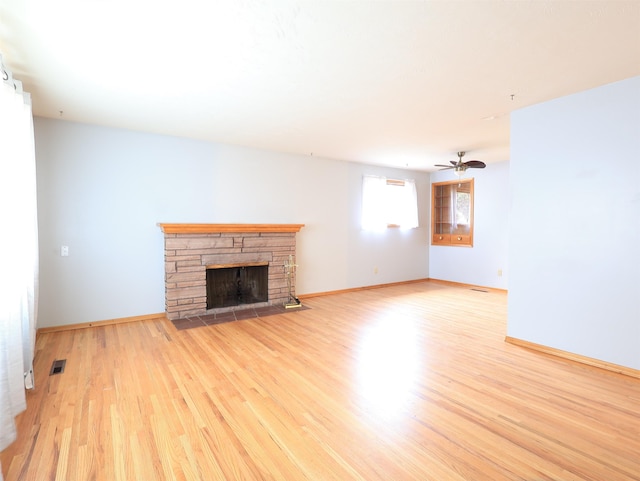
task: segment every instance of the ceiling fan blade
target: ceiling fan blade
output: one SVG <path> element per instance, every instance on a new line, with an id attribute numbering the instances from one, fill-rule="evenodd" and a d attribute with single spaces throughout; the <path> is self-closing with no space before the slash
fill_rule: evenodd
<path id="1" fill-rule="evenodd" d="M 468 167 L 473 168 L 485 168 L 486 166 L 486 164 L 484 162 L 476 160 L 473 160 L 469 161 L 463 163 Z"/>
<path id="2" fill-rule="evenodd" d="M 434 166 L 438 167 L 442 167 L 448 169 L 450 169 L 454 167 L 452 166 L 445 165 L 439 164 L 435 164 Z"/>
<path id="3" fill-rule="evenodd" d="M 451 164 L 455 166 L 456 165 L 458 164 L 458 161 L 450 161 Z"/>

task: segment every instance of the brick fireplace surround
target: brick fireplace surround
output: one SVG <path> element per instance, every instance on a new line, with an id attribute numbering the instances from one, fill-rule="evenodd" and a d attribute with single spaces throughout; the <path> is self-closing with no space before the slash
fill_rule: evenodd
<path id="1" fill-rule="evenodd" d="M 288 300 L 288 288 L 283 265 L 290 255 L 296 256 L 296 234 L 305 224 L 158 224 L 164 233 L 165 251 L 165 309 L 168 319 L 172 320 L 230 310 L 230 308 L 206 310 L 206 267 L 230 267 L 268 262 L 268 301 L 258 306 L 285 304 Z M 292 288 L 295 288 L 295 275 L 292 279 Z"/>

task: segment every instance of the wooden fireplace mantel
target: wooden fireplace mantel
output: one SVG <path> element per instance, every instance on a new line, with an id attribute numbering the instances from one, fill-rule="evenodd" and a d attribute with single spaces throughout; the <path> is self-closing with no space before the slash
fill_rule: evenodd
<path id="1" fill-rule="evenodd" d="M 182 223 L 178 224 L 172 223 L 160 223 L 158 224 L 164 233 L 169 234 L 189 234 L 212 233 L 245 233 L 249 232 L 253 233 L 257 232 L 274 233 L 285 233 L 298 232 L 305 224 L 190 224 Z"/>

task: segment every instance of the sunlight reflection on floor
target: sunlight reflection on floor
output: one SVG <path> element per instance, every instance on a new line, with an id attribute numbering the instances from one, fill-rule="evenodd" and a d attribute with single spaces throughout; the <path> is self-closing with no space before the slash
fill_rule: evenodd
<path id="1" fill-rule="evenodd" d="M 382 320 L 370 327 L 363 337 L 357 362 L 358 386 L 360 395 L 363 399 L 365 409 L 381 417 L 394 417 L 400 414 L 406 406 L 416 385 L 420 362 L 419 355 L 417 330 L 413 320 L 392 318 Z"/>

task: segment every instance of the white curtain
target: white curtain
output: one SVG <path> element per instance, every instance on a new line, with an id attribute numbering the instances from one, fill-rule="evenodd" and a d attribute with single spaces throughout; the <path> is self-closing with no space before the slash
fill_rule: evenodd
<path id="1" fill-rule="evenodd" d="M 366 175 L 363 178 L 362 214 L 362 228 L 366 230 L 381 230 L 387 227 L 387 221 L 386 217 L 387 205 L 385 192 L 386 190 L 386 179 L 381 177 Z"/>
<path id="2" fill-rule="evenodd" d="M 33 361 L 35 342 L 38 257 L 35 157 L 34 146 L 33 120 L 29 95 L 22 92 L 22 84 L 11 77 L 11 73 L 4 65 L 0 54 L 0 65 L 2 77 L 0 84 L 0 224 L 2 231 L 0 238 L 0 251 L 2 258 L 0 269 L 0 452 L 16 439 L 15 416 L 26 408 L 25 388 L 30 389 L 34 388 Z"/>
<path id="3" fill-rule="evenodd" d="M 402 206 L 397 213 L 398 217 L 397 222 L 400 227 L 408 229 L 419 227 L 418 215 L 417 192 L 415 181 L 411 179 L 406 179 L 404 182 L 404 186 L 402 189 L 402 199 L 400 203 Z"/>
<path id="4" fill-rule="evenodd" d="M 400 181 L 389 181 L 384 177 L 365 175 L 363 179 L 362 218 L 362 228 L 366 230 L 384 230 L 389 224 L 397 225 L 402 228 L 409 229 L 418 227 L 418 217 L 417 194 L 415 180 L 407 179 Z"/>

